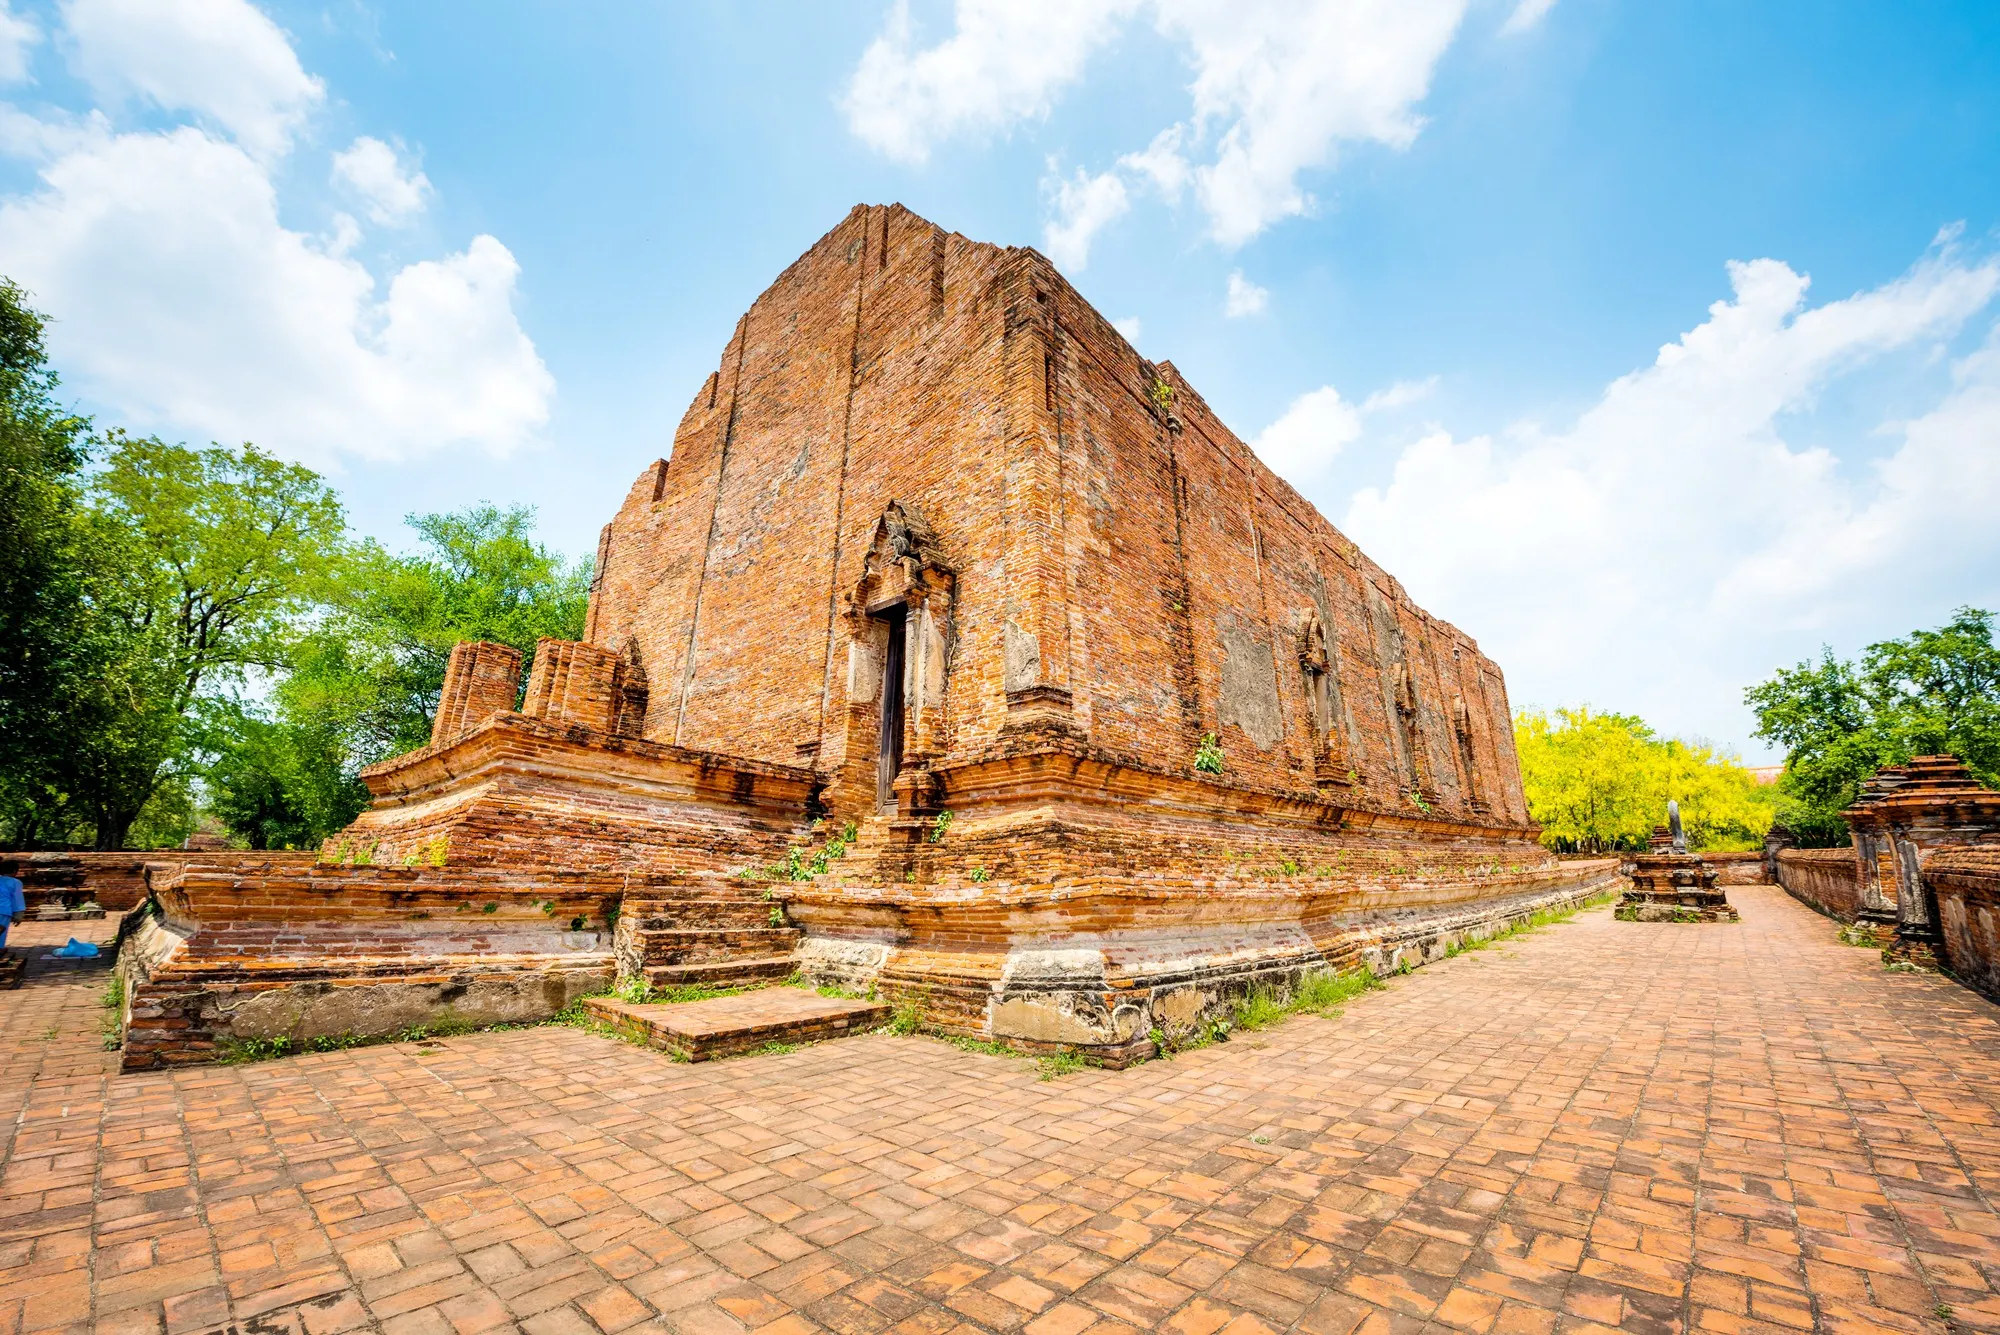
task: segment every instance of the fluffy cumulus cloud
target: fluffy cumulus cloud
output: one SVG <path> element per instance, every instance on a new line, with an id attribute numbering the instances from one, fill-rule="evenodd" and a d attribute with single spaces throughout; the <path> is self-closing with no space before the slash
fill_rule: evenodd
<path id="1" fill-rule="evenodd" d="M 1538 26 L 1555 4 L 1555 0 L 1519 0 L 1500 29 L 1502 36 L 1515 35 L 1529 31 Z"/>
<path id="2" fill-rule="evenodd" d="M 457 443 L 503 451 L 531 437 L 547 417 L 553 382 L 513 311 L 519 267 L 505 245 L 484 234 L 446 257 L 407 264 L 380 279 L 353 254 L 359 226 L 339 214 L 323 238 L 285 226 L 272 170 L 324 92 L 303 72 L 282 32 L 242 0 L 148 5 L 132 0 L 76 0 L 62 10 L 72 60 L 109 105 L 78 117 L 0 109 L 0 149 L 37 159 L 39 182 L 32 191 L 0 200 L 0 251 L 9 273 L 52 315 L 51 348 L 71 384 L 131 426 L 199 439 L 248 440 L 322 464 L 347 456 L 395 458 Z M 332 169 L 377 221 L 399 221 L 422 207 L 429 185 L 381 141 L 363 138 L 335 159 Z M 136 95 L 195 121 L 159 130 L 119 130 L 116 99 Z"/>
<path id="3" fill-rule="evenodd" d="M 1941 246 L 1895 282 L 1813 306 L 1807 277 L 1772 258 L 1729 266 L 1731 295 L 1645 367 L 1615 380 L 1569 429 L 1461 437 L 1436 429 L 1402 449 L 1387 484 L 1354 495 L 1342 526 L 1433 610 L 1467 627 L 1508 670 L 1516 702 L 1578 702 L 1635 710 L 1665 727 L 1740 742 L 1751 728 L 1740 692 L 1776 667 L 1773 652 L 1796 660 L 1825 640 L 1848 646 L 1906 630 L 1964 600 L 1994 606 L 2000 576 L 2000 331 L 1957 359 L 1936 399 L 1915 417 L 1876 424 L 1873 460 L 1842 460 L 1820 445 L 1791 441 L 1821 399 L 1847 379 L 1879 371 L 1889 356 L 1920 364 L 1990 305 L 2000 288 L 2000 263 L 1968 260 Z M 1325 506 L 1332 500 L 1324 465 L 1352 424 L 1322 402 L 1319 436 L 1332 443 L 1302 459 L 1285 456 L 1283 438 L 1267 458 Z M 1918 591 L 1939 591 L 1940 607 L 1920 609 Z M 1271 432 L 1305 412 L 1309 394 Z"/>
<path id="4" fill-rule="evenodd" d="M 1240 318 L 1261 313 L 1267 308 L 1269 295 L 1268 290 L 1245 278 L 1240 269 L 1229 273 L 1226 286 L 1224 312 L 1227 318 Z"/>
<path id="5" fill-rule="evenodd" d="M 0 0 L 0 84 L 24 81 L 29 75 L 31 48 L 40 40 L 40 30 L 30 19 L 12 12 L 7 0 Z"/>
<path id="6" fill-rule="evenodd" d="M 1254 452 L 1277 473 L 1303 490 L 1316 490 L 1339 453 L 1363 434 L 1362 414 L 1332 386 L 1325 386 L 1297 397 L 1282 416 L 1251 441 Z"/>
<path id="7" fill-rule="evenodd" d="M 1459 0 L 1160 0 L 1160 29 L 1186 42 L 1194 64 L 1192 137 L 1214 142 L 1213 159 L 1193 168 L 1193 179 L 1218 242 L 1239 245 L 1279 218 L 1307 212 L 1314 200 L 1298 181 L 1301 172 L 1330 165 L 1341 144 L 1372 141 L 1401 149 L 1413 142 L 1421 125 L 1414 106 L 1426 96 L 1433 68 L 1455 33 L 1466 6 Z"/>
<path id="8" fill-rule="evenodd" d="M 1080 170 L 1070 179 L 1054 175 L 1044 180 L 1044 193 L 1049 196 L 1051 216 L 1043 231 L 1047 254 L 1061 267 L 1075 272 L 1085 269 L 1091 244 L 1097 233 L 1129 209 L 1129 195 L 1124 183 L 1113 173 L 1090 176 Z"/>
<path id="9" fill-rule="evenodd" d="M 286 35 L 264 14 L 243 0 L 67 0 L 60 12 L 74 44 L 74 67 L 103 102 L 111 104 L 136 96 L 170 112 L 188 111 L 262 158 L 282 154 L 299 124 L 324 97 L 324 84 L 304 71 Z"/>
<path id="10" fill-rule="evenodd" d="M 842 102 L 853 132 L 885 155 L 904 162 L 923 163 L 935 144 L 958 133 L 1000 131 L 1020 120 L 1047 114 L 1057 93 L 1080 77 L 1089 56 L 1112 37 L 1136 5 L 1136 0 L 956 0 L 954 33 L 935 45 L 918 47 L 906 0 L 896 0 L 883 33 L 865 50 Z"/>
<path id="11" fill-rule="evenodd" d="M 1162 129 L 1145 148 L 1126 154 L 1094 183 L 1128 177 L 1175 199 L 1192 185 L 1218 243 L 1239 246 L 1279 219 L 1311 211 L 1315 202 L 1301 175 L 1331 166 L 1343 145 L 1370 142 L 1401 148 L 1411 144 L 1423 124 L 1415 108 L 1426 97 L 1434 66 L 1460 26 L 1467 0 L 1152 0 L 1146 5 L 1108 0 L 1056 3 L 958 0 L 952 33 L 929 47 L 916 42 L 905 4 L 898 0 L 884 32 L 864 53 L 843 102 L 852 131 L 881 151 L 902 161 L 922 162 L 935 144 L 961 131 L 991 131 L 1047 114 L 1058 92 L 1081 77 L 1091 55 L 1111 41 L 1130 17 L 1147 12 L 1158 31 L 1184 48 L 1193 73 L 1188 118 Z M 1057 197 L 1050 227 L 1077 236 Z M 1087 256 L 1089 233 L 1072 250 Z M 1099 229 L 1118 214 L 1096 215 Z"/>
<path id="12" fill-rule="evenodd" d="M 432 188 L 422 171 L 405 169 L 394 148 L 378 139 L 363 135 L 344 151 L 333 155 L 333 177 L 358 194 L 371 219 L 379 223 L 394 225 L 407 222 L 423 211 Z"/>

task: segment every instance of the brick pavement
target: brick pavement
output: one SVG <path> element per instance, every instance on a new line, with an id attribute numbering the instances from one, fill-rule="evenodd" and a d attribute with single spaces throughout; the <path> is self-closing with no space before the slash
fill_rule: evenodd
<path id="1" fill-rule="evenodd" d="M 1616 924 L 1606 911 L 1397 979 L 1335 1019 L 1304 1018 L 1172 1061 L 1039 1083 L 1034 1066 L 912 1038 L 871 1037 L 693 1066 L 574 1030 L 534 1029 L 185 1072 L 116 1076 L 98 1044 L 100 972 L 35 970 L 21 991 L 0 994 L 0 1335 L 44 1329 L 448 1332 L 1025 1330 L 1040 1335 L 1123 1331 L 1495 1332 L 1933 1329 L 2000 1326 L 2000 1010 L 1943 979 L 1883 972 L 1872 953 L 1835 944 L 1834 927 L 1769 888 L 1740 888 L 1741 925 Z"/>

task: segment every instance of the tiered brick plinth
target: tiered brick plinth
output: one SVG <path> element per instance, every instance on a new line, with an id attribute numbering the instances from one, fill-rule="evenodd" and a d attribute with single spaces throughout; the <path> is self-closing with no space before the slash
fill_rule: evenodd
<path id="1" fill-rule="evenodd" d="M 1740 916 L 1718 884 L 1717 870 L 1707 866 L 1699 855 L 1651 852 L 1636 857 L 1629 875 L 1632 883 L 1615 912 L 1620 920 L 1647 922 L 1737 922 Z"/>
<path id="2" fill-rule="evenodd" d="M 890 1008 L 884 1003 L 844 997 L 828 997 L 793 987 L 776 987 L 695 1002 L 636 1005 L 601 996 L 584 1002 L 588 1014 L 648 1043 L 696 1062 L 757 1050 L 776 1044 L 796 1044 L 843 1037 L 876 1028 L 887 1020 Z"/>
<path id="3" fill-rule="evenodd" d="M 149 935 L 163 962 L 138 991 L 160 1058 L 266 1032 L 313 1038 L 438 1017 L 471 1023 L 557 1008 L 581 975 L 609 970 L 656 985 L 806 977 L 921 1005 L 930 1024 L 1027 1048 L 1081 1047 L 1107 1066 L 1151 1053 L 1152 1036 L 1226 1014 L 1236 998 L 1331 966 L 1402 970 L 1544 910 L 1572 907 L 1618 881 L 1615 863 L 1560 864 L 1541 846 L 1524 797 L 1503 675 L 1466 633 L 1432 616 L 1264 464 L 1170 364 L 1147 361 L 1038 253 L 975 243 L 893 207 L 855 209 L 756 299 L 681 421 L 670 455 L 644 468 L 601 537 L 583 638 L 539 643 L 523 696 L 517 648 L 479 643 L 454 650 L 430 746 L 363 770 L 374 804 L 332 840 L 289 907 L 277 871 L 210 901 L 190 946 Z M 452 992 L 500 953 L 529 961 L 472 1011 Z M 303 984 L 242 1003 L 237 991 L 281 975 Z M 592 879 L 590 904 L 570 906 L 566 876 Z"/>

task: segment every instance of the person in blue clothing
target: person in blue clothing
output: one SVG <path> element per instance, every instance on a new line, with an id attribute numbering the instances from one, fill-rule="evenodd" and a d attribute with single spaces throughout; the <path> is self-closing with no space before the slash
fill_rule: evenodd
<path id="1" fill-rule="evenodd" d="M 25 914 L 25 901 L 23 884 L 18 878 L 7 875 L 0 875 L 0 948 L 4 948 L 9 930 L 13 922 Z"/>

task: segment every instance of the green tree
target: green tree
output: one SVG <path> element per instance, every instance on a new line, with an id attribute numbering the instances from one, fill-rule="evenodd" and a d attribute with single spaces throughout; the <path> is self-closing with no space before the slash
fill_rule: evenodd
<path id="1" fill-rule="evenodd" d="M 367 764 L 427 745 L 451 647 L 462 639 L 513 644 L 530 661 L 539 638 L 580 639 L 588 600 L 589 565 L 573 564 L 533 539 L 533 509 L 484 505 L 453 513 L 409 517 L 420 542 L 419 552 L 397 556 L 370 542 L 352 549 L 327 581 L 310 627 L 285 645 L 285 672 L 272 684 L 267 710 L 234 703 L 209 710 L 207 783 L 211 810 L 254 847 L 310 847 L 351 821 L 368 800 L 357 774 Z"/>
<path id="2" fill-rule="evenodd" d="M 371 543 L 358 550 L 319 627 L 294 653 L 291 673 L 276 692 L 284 716 L 343 737 L 352 764 L 366 764 L 428 744 L 451 647 L 463 639 L 503 642 L 523 651 L 524 673 L 540 638 L 579 639 L 583 633 L 590 581 L 589 562 L 571 563 L 533 539 L 534 509 L 483 505 L 452 513 L 409 517 L 422 545 L 417 553 L 396 556 Z"/>
<path id="3" fill-rule="evenodd" d="M 104 638 L 91 623 L 92 548 L 80 472 L 88 456 L 88 422 L 59 407 L 56 376 L 47 365 L 43 320 L 16 285 L 0 278 L 0 647 L 0 824 L 0 838 L 16 849 L 66 842 L 85 818 L 68 791 L 66 762 L 78 722 L 68 704 L 93 679 Z"/>
<path id="4" fill-rule="evenodd" d="M 205 712 L 205 749 L 212 758 L 203 771 L 208 811 L 255 849 L 312 847 L 330 833 L 348 824 L 367 803 L 367 791 L 354 773 L 344 739 L 322 724 L 283 717 L 274 720 L 236 700 L 211 702 Z"/>
<path id="5" fill-rule="evenodd" d="M 163 777 L 190 775 L 199 732 L 193 717 L 202 699 L 243 683 L 254 673 L 282 670 L 301 619 L 324 594 L 347 549 L 339 499 L 316 473 L 253 447 L 195 449 L 115 432 L 106 437 L 107 462 L 91 486 L 99 544 L 107 559 L 98 594 L 103 615 L 119 629 L 120 651 L 109 665 L 91 723 L 79 736 L 75 790 L 89 807 L 99 848 L 119 848 Z"/>
<path id="6" fill-rule="evenodd" d="M 2000 650 L 1993 642 L 1993 613 L 1969 607 L 1958 609 L 1946 626 L 1867 646 L 1857 664 L 1838 659 L 1826 648 L 1817 662 L 1803 662 L 1746 691 L 1746 700 L 1759 717 L 1758 735 L 1786 748 L 1786 769 L 1779 786 L 1783 799 L 1781 817 L 1805 845 L 1833 846 L 1849 837 L 1840 812 L 1856 798 L 1861 782 L 1878 769 L 1924 754 L 1955 754 L 1988 786 L 2000 786 Z"/>
<path id="7" fill-rule="evenodd" d="M 1661 738 L 1636 716 L 1600 713 L 1583 707 L 1553 712 L 1523 711 L 1516 717 L 1516 740 L 1531 817 L 1543 826 L 1543 841 L 1559 851 L 1599 852 L 1643 849 L 1654 826 L 1664 821 L 1668 800 L 1678 802 L 1691 848 L 1715 850 L 1753 847 L 1769 827 L 1773 814 L 1772 797 L 1733 756 L 1721 755 L 1706 744 Z"/>

